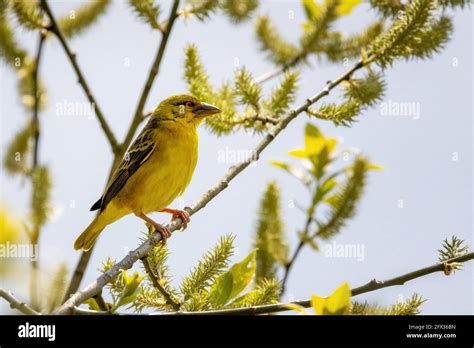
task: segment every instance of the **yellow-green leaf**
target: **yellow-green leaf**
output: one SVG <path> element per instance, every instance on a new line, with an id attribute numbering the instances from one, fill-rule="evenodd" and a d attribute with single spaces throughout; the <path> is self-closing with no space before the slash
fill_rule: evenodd
<path id="1" fill-rule="evenodd" d="M 234 298 L 242 292 L 246 288 L 253 278 L 254 274 L 255 274 L 256 264 L 255 258 L 257 249 L 253 249 L 240 263 L 235 264 L 225 273 L 218 278 L 211 288 L 210 293 L 210 300 L 214 307 L 220 307 L 226 304 L 230 300 Z"/>
<path id="2" fill-rule="evenodd" d="M 230 296 L 231 294 L 234 280 L 231 272 L 226 272 L 218 278 L 211 288 L 210 293 L 210 301 L 214 307 L 221 307 L 227 303 L 231 298 Z"/>
<path id="3" fill-rule="evenodd" d="M 368 163 L 368 168 L 369 170 L 382 171 L 384 170 L 384 167 L 381 165 L 374 164 L 370 163 L 369 165 Z"/>
<path id="4" fill-rule="evenodd" d="M 346 282 L 336 289 L 332 294 L 325 298 L 316 295 L 312 295 L 311 300 L 311 305 L 314 310 L 316 314 L 323 315 L 344 315 L 349 313 L 350 301 L 351 295 L 351 291 L 348 283 Z"/>
<path id="5" fill-rule="evenodd" d="M 308 314 L 305 309 L 305 308 L 297 304 L 293 303 L 288 303 L 290 304 L 285 304 L 284 307 L 290 310 L 293 310 L 297 312 L 302 315 L 308 315 Z"/>
<path id="6" fill-rule="evenodd" d="M 320 145 L 319 146 L 320 142 L 319 140 L 324 137 L 317 127 L 313 125 L 310 123 L 306 124 L 304 140 L 305 142 L 305 150 L 308 152 L 313 152 L 312 149 L 317 149 Z"/>
<path id="7" fill-rule="evenodd" d="M 325 145 L 328 149 L 328 152 L 331 153 L 335 148 L 338 142 L 336 138 L 328 138 L 326 139 L 325 140 Z"/>
<path id="8" fill-rule="evenodd" d="M 141 282 L 144 278 L 144 276 L 140 276 L 138 272 L 135 272 L 132 276 L 128 276 L 125 270 L 121 270 L 122 274 L 123 280 L 125 284 L 124 288 L 116 304 L 115 303 L 111 311 L 114 311 L 121 306 L 125 305 L 133 301 L 136 295 L 139 286 Z"/>
<path id="9" fill-rule="evenodd" d="M 290 155 L 297 158 L 307 158 L 309 154 L 307 153 L 305 149 L 294 149 L 292 150 L 291 150 L 287 153 Z"/>
<path id="10" fill-rule="evenodd" d="M 101 311 L 101 309 L 97 302 L 94 298 L 89 298 L 83 303 L 87 304 L 90 310 Z"/>
<path id="11" fill-rule="evenodd" d="M 231 294 L 231 298 L 233 298 L 246 288 L 251 281 L 254 275 L 256 267 L 256 263 L 255 258 L 257 250 L 256 248 L 250 252 L 244 260 L 237 264 L 231 267 L 230 271 L 233 275 L 234 281 Z"/>
<path id="12" fill-rule="evenodd" d="M 345 1 L 341 1 L 339 5 L 337 6 L 336 11 L 337 14 L 342 16 L 347 15 L 349 15 L 353 10 L 356 7 L 360 4 L 361 0 L 343 0 Z"/>

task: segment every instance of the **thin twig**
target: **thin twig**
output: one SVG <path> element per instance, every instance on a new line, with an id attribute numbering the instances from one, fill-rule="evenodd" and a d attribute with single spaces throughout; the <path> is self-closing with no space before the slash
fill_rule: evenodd
<path id="1" fill-rule="evenodd" d="M 32 118 L 33 132 L 33 152 L 31 172 L 32 174 L 39 164 L 39 151 L 40 135 L 41 131 L 40 127 L 39 114 L 41 94 L 39 86 L 39 70 L 45 38 L 45 33 L 41 30 L 39 35 L 38 44 L 32 76 L 34 101 Z M 30 294 L 30 300 L 34 308 L 39 309 L 39 296 L 38 292 L 40 287 L 38 274 L 39 256 L 38 254 L 31 262 Z M 38 245 L 39 241 L 40 227 L 37 226 L 30 235 L 30 243 L 33 245 Z"/>
<path id="2" fill-rule="evenodd" d="M 445 263 L 466 262 L 474 259 L 474 253 L 472 252 L 467 254 L 447 260 L 443 263 L 439 263 L 390 279 L 383 281 L 372 280 L 367 283 L 366 284 L 351 290 L 351 296 L 356 296 L 388 287 L 405 284 L 407 282 L 433 273 L 445 271 Z M 311 300 L 307 299 L 288 303 L 282 303 L 258 306 L 230 309 L 206 311 L 204 312 L 194 312 L 156 313 L 162 315 L 194 315 L 198 314 L 213 315 L 253 315 L 275 313 L 290 310 L 289 306 L 295 304 L 307 308 L 311 306 Z"/>
<path id="3" fill-rule="evenodd" d="M 93 297 L 96 302 L 101 310 L 107 312 L 109 311 L 107 307 L 107 305 L 103 297 L 102 296 L 102 291 L 94 296 Z"/>
<path id="4" fill-rule="evenodd" d="M 281 74 L 286 72 L 290 69 L 295 66 L 305 58 L 307 54 L 298 54 L 297 57 L 288 63 L 280 66 L 257 77 L 254 81 L 255 83 L 260 84 L 264 83 L 275 77 L 279 76 Z"/>
<path id="5" fill-rule="evenodd" d="M 11 309 L 16 309 L 22 313 L 28 315 L 40 315 L 42 314 L 38 312 L 32 308 L 27 304 L 16 299 L 12 292 L 0 288 L 0 297 L 4 298 L 10 305 Z"/>
<path id="6" fill-rule="evenodd" d="M 48 4 L 47 0 L 41 0 L 41 5 L 49 18 L 51 23 L 47 29 L 57 37 L 61 44 L 78 78 L 78 82 L 82 87 L 89 101 L 93 106 L 100 124 L 110 144 L 114 154 L 120 153 L 120 147 L 99 106 L 89 87 L 81 70 L 77 62 L 76 55 L 72 52 L 65 39 Z"/>
<path id="7" fill-rule="evenodd" d="M 154 81 L 159 71 L 164 54 L 173 25 L 176 19 L 179 15 L 178 12 L 179 0 L 175 0 L 170 11 L 169 18 L 166 24 L 158 50 L 142 92 L 131 124 L 121 147 L 123 152 L 128 148 L 133 138 L 138 127 L 144 119 L 143 115 L 143 111 Z"/>
<path id="8" fill-rule="evenodd" d="M 270 117 L 267 117 L 256 115 L 253 116 L 243 117 L 232 122 L 234 125 L 243 124 L 247 122 L 258 121 L 259 121 L 264 124 L 268 124 L 277 125 L 279 121 L 278 119 Z"/>
<path id="9" fill-rule="evenodd" d="M 294 265 L 295 261 L 302 249 L 305 244 L 305 240 L 301 239 L 292 256 L 289 261 L 285 266 L 283 279 L 282 280 L 281 295 L 283 295 L 284 294 L 286 290 L 286 286 L 292 266 Z"/>
<path id="10" fill-rule="evenodd" d="M 254 161 L 258 160 L 258 157 L 273 140 L 286 128 L 288 124 L 300 114 L 306 111 L 310 106 L 329 94 L 332 89 L 351 77 L 353 73 L 360 69 L 365 65 L 363 61 L 360 61 L 350 69 L 335 80 L 328 82 L 322 91 L 307 99 L 303 104 L 289 112 L 286 117 L 281 119 L 279 123 L 272 128 L 260 142 L 253 151 L 256 156 L 252 156 L 248 159 L 230 167 L 227 173 L 222 180 L 209 190 L 191 207 L 185 208 L 191 216 L 205 207 L 207 204 L 228 187 L 230 182 Z M 55 312 L 55 314 L 70 314 L 73 307 L 79 305 L 86 300 L 97 293 L 123 270 L 131 268 L 135 262 L 147 255 L 152 246 L 156 245 L 161 239 L 161 235 L 155 232 L 144 242 L 120 261 L 82 290 L 73 295 L 61 306 Z M 181 219 L 176 219 L 175 221 L 166 226 L 172 232 L 180 228 L 182 223 Z"/>
<path id="11" fill-rule="evenodd" d="M 289 277 L 290 272 L 296 260 L 302 249 L 305 245 L 307 243 L 307 239 L 305 237 L 309 234 L 309 230 L 311 225 L 314 220 L 313 216 L 316 206 L 318 202 L 313 199 L 310 207 L 306 211 L 307 217 L 304 228 L 303 227 L 302 237 L 292 256 L 289 261 L 285 266 L 284 276 L 282 282 L 282 288 L 281 295 L 283 295 L 286 289 L 286 285 Z M 316 195 L 319 189 L 319 180 L 316 187 Z"/>
<path id="12" fill-rule="evenodd" d="M 158 278 L 154 272 L 151 268 L 148 261 L 147 257 L 146 256 L 141 259 L 141 260 L 147 273 L 153 284 L 156 289 L 162 294 L 165 299 L 167 303 L 171 305 L 175 311 L 179 311 L 181 307 L 179 303 L 174 300 L 172 296 L 160 283 Z"/>
<path id="13" fill-rule="evenodd" d="M 40 65 L 45 37 L 45 33 L 41 31 L 39 35 L 37 51 L 36 56 L 34 69 L 32 74 L 33 78 L 33 92 L 34 96 L 33 117 L 33 127 L 34 131 L 33 142 L 33 156 L 32 167 L 34 168 L 38 165 L 39 159 L 39 142 L 40 136 L 39 113 L 41 94 L 39 86 L 39 65 Z"/>

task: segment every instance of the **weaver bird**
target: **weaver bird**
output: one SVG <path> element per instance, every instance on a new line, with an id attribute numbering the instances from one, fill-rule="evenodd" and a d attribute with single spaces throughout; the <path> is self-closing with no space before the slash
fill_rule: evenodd
<path id="1" fill-rule="evenodd" d="M 149 218 L 146 214 L 153 212 L 164 212 L 171 213 L 173 219 L 181 218 L 184 229 L 190 220 L 189 214 L 185 211 L 167 208 L 177 196 L 181 195 L 191 180 L 198 158 L 198 139 L 197 128 L 206 116 L 221 112 L 217 107 L 204 103 L 189 95 L 177 95 L 163 100 L 151 115 L 149 121 L 128 150 L 120 164 L 115 171 L 102 197 L 91 207 L 91 211 L 99 210 L 99 214 L 77 239 L 74 245 L 75 250 L 89 250 L 99 235 L 106 226 L 131 213 L 142 219 L 153 226 L 161 235 L 164 242 L 171 234 L 169 230 Z"/>

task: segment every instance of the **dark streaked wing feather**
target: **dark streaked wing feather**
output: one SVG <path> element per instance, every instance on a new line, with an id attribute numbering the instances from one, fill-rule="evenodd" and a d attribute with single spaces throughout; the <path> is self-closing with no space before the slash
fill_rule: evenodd
<path id="1" fill-rule="evenodd" d="M 156 123 L 151 120 L 150 121 L 139 136 L 134 142 L 122 160 L 119 166 L 115 172 L 103 196 L 91 208 L 92 211 L 100 208 L 100 211 L 103 211 L 107 205 L 120 191 L 123 188 L 127 181 L 140 167 L 149 157 L 155 148 L 155 141 L 154 136 L 156 127 Z"/>

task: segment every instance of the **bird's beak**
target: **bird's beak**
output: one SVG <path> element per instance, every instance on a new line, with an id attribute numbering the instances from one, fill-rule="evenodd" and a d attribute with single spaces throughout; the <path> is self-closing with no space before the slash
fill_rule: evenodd
<path id="1" fill-rule="evenodd" d="M 204 117 L 219 113 L 222 111 L 220 109 L 212 105 L 205 103 L 200 103 L 202 104 L 196 106 L 193 110 L 193 113 L 198 117 Z"/>

